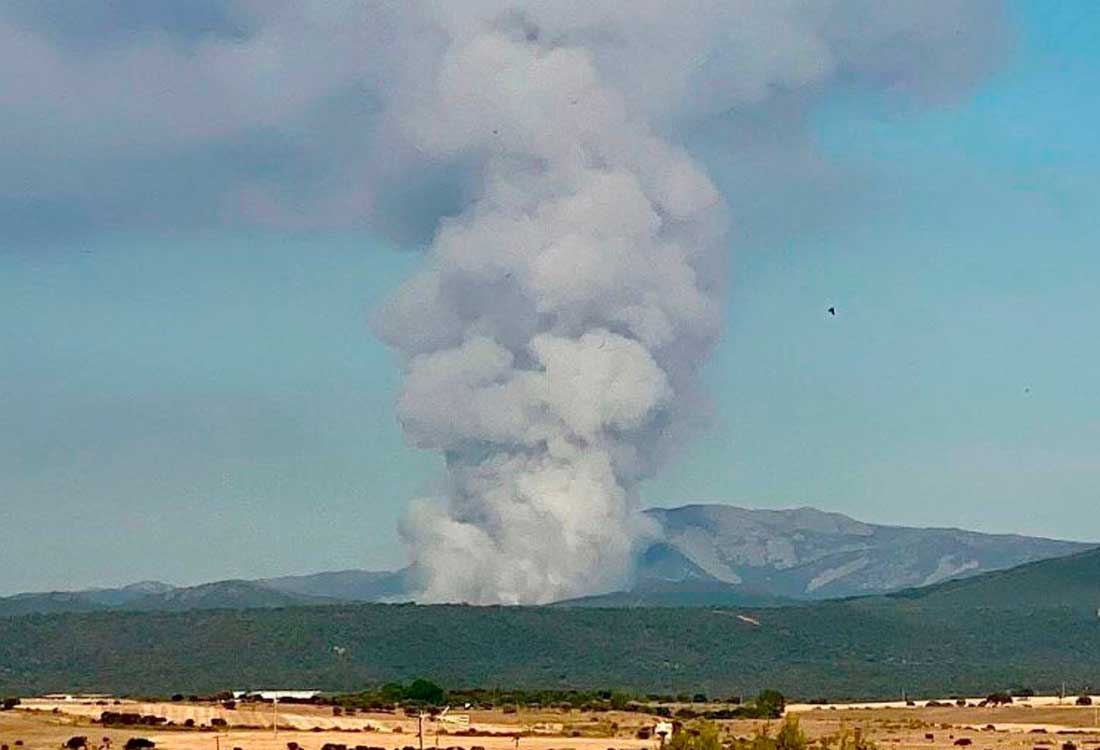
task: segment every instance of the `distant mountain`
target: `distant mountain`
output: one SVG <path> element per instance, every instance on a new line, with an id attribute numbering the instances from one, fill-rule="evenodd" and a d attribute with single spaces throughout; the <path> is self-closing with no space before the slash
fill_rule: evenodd
<path id="1" fill-rule="evenodd" d="M 359 570 L 348 570 L 307 575 L 262 579 L 256 583 L 281 592 L 310 596 L 319 596 L 353 602 L 377 602 L 408 596 L 410 585 L 408 569 L 393 572 L 379 572 Z"/>
<path id="2" fill-rule="evenodd" d="M 177 611 L 199 609 L 247 609 L 317 605 L 336 603 L 338 599 L 275 590 L 254 582 L 232 580 L 179 588 L 156 582 L 147 582 L 116 589 L 100 589 L 76 592 L 56 592 L 36 594 L 23 594 L 0 599 L 0 617 L 16 616 L 35 613 L 91 612 L 116 610 L 137 611 Z"/>
<path id="3" fill-rule="evenodd" d="M 481 607 L 360 604 L 270 609 L 73 613 L 0 618 L 0 694 L 93 691 L 136 694 L 219 691 L 243 684 L 307 685 L 326 690 L 352 690 L 427 676 L 447 687 L 620 688 L 639 693 L 705 692 L 712 695 L 749 695 L 771 686 L 795 698 L 894 698 L 902 688 L 915 697 L 989 693 L 1016 685 L 1047 693 L 1067 684 L 1075 691 L 1094 684 L 1100 669 L 1100 549 L 1074 555 L 893 594 L 759 609 L 714 607 L 668 608 Z"/>
<path id="4" fill-rule="evenodd" d="M 651 579 L 682 583 L 690 590 L 706 580 L 781 599 L 812 600 L 883 593 L 1006 568 L 1041 559 L 1059 557 L 1090 549 L 1096 545 L 1014 535 L 986 534 L 955 529 L 889 526 L 864 523 L 843 515 L 806 508 L 783 510 L 753 510 L 724 505 L 690 505 L 677 508 L 646 511 L 662 528 L 663 538 L 655 548 L 677 552 L 675 560 L 664 550 L 654 558 L 648 551 L 641 561 L 634 589 L 652 588 Z"/>
<path id="5" fill-rule="evenodd" d="M 1026 564 L 1007 570 L 997 571 L 974 577 L 949 581 L 921 588 L 909 589 L 886 595 L 885 600 L 914 603 L 926 610 L 937 608 L 948 611 L 972 608 L 1035 611 L 1054 608 L 1061 608 L 1095 616 L 1100 627 L 1100 548 L 1080 553 Z"/>
<path id="6" fill-rule="evenodd" d="M 724 505 L 692 505 L 645 511 L 661 528 L 660 538 L 643 551 L 628 589 L 562 602 L 570 606 L 604 607 L 697 606 L 777 606 L 793 602 L 878 594 L 970 576 L 1089 549 L 1094 545 L 1013 535 L 992 535 L 953 529 L 897 527 L 864 523 L 843 515 L 806 508 L 783 510 L 753 510 Z M 116 609 L 160 610 L 277 607 L 344 602 L 396 602 L 414 599 L 415 572 L 409 567 L 395 572 L 350 570 L 245 581 L 225 581 L 180 589 L 153 581 L 115 589 L 27 594 L 0 599 L 0 617 L 39 612 L 77 612 Z"/>
<path id="7" fill-rule="evenodd" d="M 176 588 L 140 597 L 122 604 L 118 608 L 136 611 L 179 611 L 209 609 L 242 609 L 287 607 L 331 604 L 340 601 L 330 598 L 278 591 L 254 582 L 239 580 L 231 580 L 184 588 Z"/>
<path id="8" fill-rule="evenodd" d="M 750 589 L 741 584 L 734 584 L 719 580 L 705 571 L 680 551 L 668 544 L 660 543 L 650 546 L 641 557 L 636 581 L 630 590 L 589 596 L 560 602 L 555 606 L 588 607 L 662 607 L 729 606 L 763 607 L 794 603 L 794 600 Z"/>
<path id="9" fill-rule="evenodd" d="M 91 589 L 73 592 L 26 593 L 0 599 L 0 616 L 13 616 L 32 613 L 70 612 L 93 611 L 115 607 L 121 607 L 147 596 L 161 594 L 173 590 L 172 586 L 158 582 L 141 582 L 118 588 Z"/>

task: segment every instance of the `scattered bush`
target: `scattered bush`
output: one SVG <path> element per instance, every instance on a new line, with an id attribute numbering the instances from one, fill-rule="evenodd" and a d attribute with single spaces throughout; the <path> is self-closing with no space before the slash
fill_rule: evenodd
<path id="1" fill-rule="evenodd" d="M 124 750 L 150 750 L 156 747 L 155 742 L 139 737 L 132 737 L 124 744 Z"/>
<path id="2" fill-rule="evenodd" d="M 960 738 L 955 740 L 953 744 L 956 746 L 961 747 L 969 746 L 973 744 L 971 739 L 967 738 Z"/>
<path id="3" fill-rule="evenodd" d="M 155 726 L 167 723 L 167 718 L 148 715 L 144 716 L 136 713 L 124 713 L 109 711 L 100 713 L 100 722 L 106 726 L 129 726 L 142 725 Z"/>
<path id="4" fill-rule="evenodd" d="M 806 737 L 800 726 L 798 718 L 794 715 L 790 715 L 785 718 L 778 729 L 775 740 L 775 746 L 776 750 L 805 750 L 807 745 Z"/>
<path id="5" fill-rule="evenodd" d="M 781 692 L 775 690 L 765 689 L 760 692 L 755 701 L 755 707 L 760 714 L 760 718 L 778 718 L 783 715 L 785 708 L 785 698 Z"/>
<path id="6" fill-rule="evenodd" d="M 1087 695 L 1080 695 L 1076 700 L 1076 706 L 1090 706 L 1094 703 L 1091 697 Z"/>
<path id="7" fill-rule="evenodd" d="M 681 731 L 675 733 L 666 743 L 667 750 L 721 750 L 722 746 L 720 741 L 718 727 L 713 722 L 702 721 L 687 726 Z"/>
<path id="8" fill-rule="evenodd" d="M 4 698 L 0 703 L 0 709 L 5 711 L 14 709 L 16 706 L 20 705 L 21 702 L 19 698 Z"/>
<path id="9" fill-rule="evenodd" d="M 87 750 L 88 744 L 87 736 L 75 736 L 72 737 L 62 746 L 68 750 Z"/>

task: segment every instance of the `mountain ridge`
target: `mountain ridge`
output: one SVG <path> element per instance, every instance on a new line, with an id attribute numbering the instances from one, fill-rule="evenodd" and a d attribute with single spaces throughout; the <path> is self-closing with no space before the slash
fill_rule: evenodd
<path id="1" fill-rule="evenodd" d="M 640 551 L 629 585 L 621 591 L 598 593 L 558 603 L 573 607 L 724 606 L 778 606 L 799 602 L 882 594 L 1079 552 L 1094 547 L 1089 544 L 1013 534 L 989 534 L 948 527 L 892 526 L 863 522 L 843 514 L 806 506 L 784 509 L 750 509 L 732 505 L 697 503 L 643 511 L 660 525 L 661 533 Z M 0 616 L 57 612 L 81 612 L 118 609 L 154 610 L 232 608 L 245 609 L 359 602 L 404 602 L 415 598 L 416 571 L 410 567 L 394 571 L 344 570 L 246 580 L 227 580 L 180 587 L 150 580 L 122 587 L 63 592 L 25 593 L 0 599 Z"/>
<path id="2" fill-rule="evenodd" d="M 0 694 L 96 691 L 139 694 L 216 691 L 252 684 L 310 685 L 325 690 L 349 690 L 424 677 L 449 687 L 621 689 L 639 693 L 704 691 L 716 695 L 748 695 L 768 686 L 799 698 L 872 699 L 896 696 L 900 684 L 914 697 L 988 693 L 1017 685 L 1047 692 L 1067 683 L 1072 690 L 1093 684 L 1100 665 L 1100 549 L 895 594 L 765 608 L 695 607 L 682 608 L 474 607 L 461 605 L 347 604 L 240 610 L 110 611 L 27 615 L 0 619 Z"/>

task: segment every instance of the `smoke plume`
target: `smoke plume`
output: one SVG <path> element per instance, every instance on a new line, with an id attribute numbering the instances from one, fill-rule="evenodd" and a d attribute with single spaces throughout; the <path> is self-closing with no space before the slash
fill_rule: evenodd
<path id="1" fill-rule="evenodd" d="M 808 105 L 830 86 L 876 85 L 929 101 L 947 96 L 980 75 L 989 58 L 966 48 L 995 17 L 994 6 L 971 3 L 767 2 L 440 3 L 424 16 L 440 50 L 432 66 L 411 85 L 391 125 L 420 160 L 462 164 L 467 199 L 461 212 L 440 220 L 423 267 L 381 311 L 376 328 L 405 356 L 407 373 L 397 409 L 411 443 L 445 455 L 448 477 L 441 494 L 415 501 L 402 527 L 429 601 L 536 603 L 614 588 L 626 580 L 638 546 L 654 532 L 637 512 L 639 482 L 652 473 L 693 410 L 696 374 L 718 336 L 729 212 L 703 166 L 669 136 L 681 126 L 786 98 Z"/>

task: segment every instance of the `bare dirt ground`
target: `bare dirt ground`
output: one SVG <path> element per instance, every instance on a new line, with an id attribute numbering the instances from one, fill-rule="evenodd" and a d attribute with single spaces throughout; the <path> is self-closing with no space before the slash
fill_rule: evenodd
<path id="1" fill-rule="evenodd" d="M 305 750 L 318 750 L 327 743 L 396 750 L 419 747 L 416 719 L 399 714 L 377 713 L 335 717 L 329 707 L 279 705 L 277 734 L 273 728 L 274 713 L 272 705 L 244 705 L 232 711 L 213 704 L 112 702 L 46 701 L 29 700 L 17 710 L 0 712 L 0 743 L 14 750 L 57 750 L 70 736 L 86 735 L 93 749 L 107 736 L 114 750 L 120 750 L 128 738 L 138 736 L 155 741 L 158 750 L 285 750 L 291 741 Z M 1047 698 L 1000 707 L 907 707 L 904 703 L 814 706 L 792 705 L 811 741 L 856 728 L 883 749 L 954 750 L 957 740 L 971 740 L 971 750 L 1062 750 L 1066 742 L 1081 750 L 1100 750 L 1100 708 L 1063 705 Z M 628 712 L 594 713 L 521 710 L 516 713 L 471 711 L 469 727 L 485 736 L 458 736 L 462 727 L 435 721 L 425 721 L 424 747 L 502 750 L 651 750 L 656 743 L 635 738 L 638 728 L 653 725 L 654 717 Z M 106 710 L 161 716 L 179 725 L 190 719 L 197 725 L 194 729 L 151 727 L 104 728 L 92 721 Z M 768 722 L 740 720 L 719 722 L 726 737 L 750 737 Z M 209 728 L 212 718 L 223 718 L 229 726 L 216 730 Z"/>

